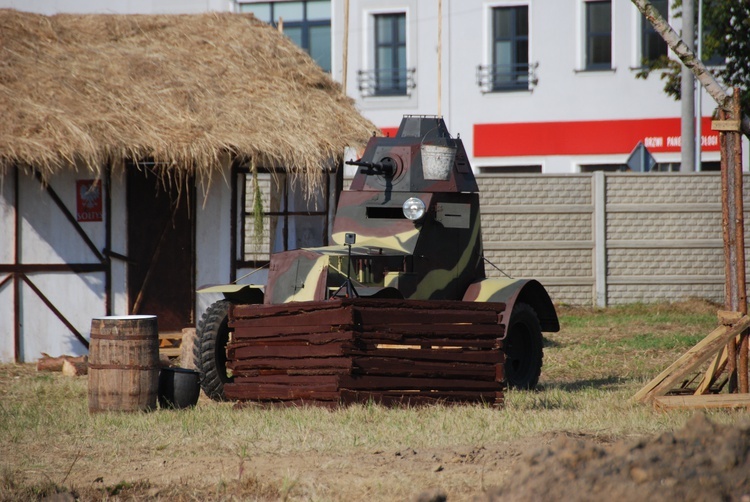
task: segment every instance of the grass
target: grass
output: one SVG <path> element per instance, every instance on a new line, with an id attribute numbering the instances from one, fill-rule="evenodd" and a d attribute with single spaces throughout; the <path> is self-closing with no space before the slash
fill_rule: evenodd
<path id="1" fill-rule="evenodd" d="M 716 307 L 699 301 L 672 305 L 639 305 L 604 309 L 560 308 L 561 332 L 546 335 L 545 363 L 539 391 L 508 391 L 503 409 L 486 406 L 435 406 L 416 408 L 386 408 L 372 403 L 336 409 L 310 407 L 290 408 L 232 407 L 231 403 L 216 403 L 203 399 L 195 409 L 129 414 L 87 414 L 87 379 L 36 372 L 32 365 L 0 365 L 0 500 L 33 500 L 58 491 L 72 491 L 83 499 L 274 499 L 408 498 L 423 475 L 421 463 L 404 463 L 404 471 L 395 470 L 388 480 L 360 479 L 352 473 L 346 483 L 330 474 L 350 472 L 356 464 L 374 471 L 403 452 L 442 452 L 537 441 L 550 433 L 584 434 L 603 441 L 675 430 L 693 414 L 682 410 L 663 414 L 629 400 L 635 392 L 716 326 Z M 449 478 L 449 469 L 444 469 L 442 482 L 460 493 L 472 493 L 465 473 Z M 712 420 L 730 423 L 747 416 L 747 412 L 712 411 Z M 159 473 L 177 473 L 166 479 Z"/>

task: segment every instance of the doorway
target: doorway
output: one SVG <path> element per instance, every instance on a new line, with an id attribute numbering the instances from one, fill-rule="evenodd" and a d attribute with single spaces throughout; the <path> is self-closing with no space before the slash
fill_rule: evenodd
<path id="1" fill-rule="evenodd" d="M 189 177 L 180 186 L 173 180 L 162 180 L 154 169 L 128 165 L 127 172 L 128 258 L 128 286 L 129 310 L 131 314 L 157 315 L 160 332 L 181 330 L 194 325 L 195 285 L 195 190 L 193 177 Z"/>

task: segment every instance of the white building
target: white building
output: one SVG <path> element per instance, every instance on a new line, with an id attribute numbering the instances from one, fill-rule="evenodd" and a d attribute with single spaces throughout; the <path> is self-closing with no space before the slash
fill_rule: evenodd
<path id="1" fill-rule="evenodd" d="M 437 1 L 397 0 L 353 0 L 351 4 L 348 79 L 348 90 L 368 118 L 387 130 L 397 124 L 401 113 L 431 114 L 441 110 L 453 134 L 460 133 L 469 151 L 473 167 L 478 171 L 543 172 L 578 172 L 624 164 L 637 143 L 643 141 L 665 171 L 680 163 L 680 103 L 665 95 L 658 73 L 645 80 L 635 78 L 643 57 L 666 50 L 666 46 L 629 0 L 507 0 L 443 1 L 442 52 L 442 91 L 438 104 L 438 34 Z M 710 116 L 715 106 L 708 97 L 703 97 L 703 162 L 715 169 L 719 158 L 717 133 L 710 130 Z M 388 79 L 383 72 L 391 68 L 398 71 L 398 81 Z M 394 17 L 402 28 L 397 34 L 388 24 Z M 401 46 L 398 53 L 389 39 L 394 32 Z M 343 16 L 340 2 L 336 2 L 334 20 Z M 338 67 L 334 65 L 334 75 L 340 79 Z M 343 45 L 335 39 L 334 49 Z M 342 32 L 336 26 L 334 38 Z M 334 54 L 334 63 L 342 59 Z"/>
<path id="2" fill-rule="evenodd" d="M 461 134 L 476 171 L 567 173 L 622 167 L 637 144 L 642 141 L 659 164 L 658 170 L 676 170 L 680 162 L 680 103 L 665 94 L 658 72 L 646 80 L 635 78 L 644 60 L 667 52 L 666 44 L 657 36 L 630 0 L 442 0 L 442 33 L 439 41 L 438 0 L 350 0 L 348 31 L 343 0 L 266 1 L 246 0 L 129 0 L 90 2 L 83 0 L 0 0 L 0 5 L 37 12 L 188 13 L 208 10 L 250 12 L 269 23 L 283 21 L 284 32 L 313 55 L 315 59 L 341 83 L 346 65 L 346 89 L 363 113 L 387 134 L 394 134 L 403 114 L 443 114 L 453 134 Z M 715 103 L 702 91 L 702 163 L 698 170 L 718 170 L 718 135 L 709 127 Z M 666 12 L 671 24 L 679 31 L 681 20 Z M 655 5 L 665 12 L 668 0 L 654 0 Z M 348 34 L 347 65 L 344 61 L 345 30 Z"/>

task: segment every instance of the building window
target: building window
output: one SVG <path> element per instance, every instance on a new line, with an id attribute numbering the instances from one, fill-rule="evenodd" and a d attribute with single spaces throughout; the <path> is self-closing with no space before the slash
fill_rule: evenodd
<path id="1" fill-rule="evenodd" d="M 624 164 L 592 164 L 588 165 L 580 165 L 580 173 L 592 173 L 597 171 L 612 172 L 624 172 L 628 170 L 627 166 Z"/>
<path id="2" fill-rule="evenodd" d="M 650 172 L 680 172 L 680 163 L 675 162 L 673 163 L 657 163 L 654 167 Z"/>
<path id="3" fill-rule="evenodd" d="M 717 161 L 702 161 L 700 170 L 703 171 L 720 171 L 721 169 L 721 163 Z M 676 170 L 679 171 L 679 164 Z"/>
<path id="4" fill-rule="evenodd" d="M 661 36 L 655 31 L 651 23 L 643 16 L 641 16 L 641 56 L 643 64 L 650 61 L 655 61 L 662 57 L 667 56 L 668 46 Z M 652 5 L 656 8 L 666 21 L 668 21 L 668 0 L 651 0 Z"/>
<path id="5" fill-rule="evenodd" d="M 276 2 L 239 3 L 239 11 L 252 13 L 261 21 L 277 26 L 279 19 L 283 19 L 283 32 L 297 45 L 307 51 L 320 67 L 327 72 L 331 72 L 331 0 L 308 0 L 304 1 Z"/>
<path id="6" fill-rule="evenodd" d="M 307 247 L 325 246 L 329 244 L 329 231 L 332 221 L 331 208 L 335 207 L 334 194 L 337 182 L 335 173 L 327 174 L 320 190 L 310 196 L 304 194 L 296 177 L 281 171 L 272 172 L 260 168 L 257 177 L 259 190 L 261 195 L 258 209 L 261 213 L 256 215 L 255 192 L 252 172 L 245 168 L 239 168 L 237 173 L 240 192 L 238 193 L 240 226 L 238 268 L 259 267 L 269 263 L 271 253 Z"/>
<path id="7" fill-rule="evenodd" d="M 407 95 L 406 42 L 406 16 L 404 12 L 403 13 L 374 15 L 375 27 L 375 95 Z"/>
<path id="8" fill-rule="evenodd" d="M 612 57 L 611 43 L 612 39 L 611 20 L 611 1 L 590 1 L 585 3 L 586 41 L 586 70 L 606 70 L 611 69 Z"/>
<path id="9" fill-rule="evenodd" d="M 492 91 L 506 90 L 527 89 L 529 82 L 529 39 L 528 6 L 516 6 L 514 7 L 500 7 L 494 8 L 492 13 L 493 17 L 492 78 Z"/>

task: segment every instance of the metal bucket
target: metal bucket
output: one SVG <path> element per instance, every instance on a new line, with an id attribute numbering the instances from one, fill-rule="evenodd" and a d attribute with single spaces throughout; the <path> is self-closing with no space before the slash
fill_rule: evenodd
<path id="1" fill-rule="evenodd" d="M 159 376 L 158 395 L 158 400 L 160 408 L 169 408 L 178 409 L 196 406 L 200 394 L 199 373 L 196 371 L 184 368 L 162 368 Z"/>
<path id="2" fill-rule="evenodd" d="M 435 145 L 426 145 L 422 144 L 421 148 L 423 175 L 425 180 L 446 180 L 450 179 L 450 175 L 453 165 L 456 153 L 455 148 Z"/>

